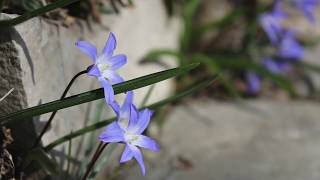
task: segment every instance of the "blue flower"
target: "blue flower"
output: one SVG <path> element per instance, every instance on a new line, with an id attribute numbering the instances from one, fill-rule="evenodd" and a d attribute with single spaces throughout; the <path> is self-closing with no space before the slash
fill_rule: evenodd
<path id="1" fill-rule="evenodd" d="M 283 36 L 280 43 L 278 51 L 278 54 L 281 58 L 299 60 L 297 59 L 302 59 L 304 56 L 304 49 L 299 43 L 296 39 L 293 31 L 287 31 Z"/>
<path id="2" fill-rule="evenodd" d="M 314 14 L 313 14 L 315 10 L 319 4 L 319 0 L 294 0 L 294 3 L 297 9 L 300 10 L 309 21 L 309 22 L 314 23 L 315 23 L 316 20 L 315 19 Z"/>
<path id="3" fill-rule="evenodd" d="M 102 53 L 100 56 L 98 56 L 96 47 L 88 42 L 84 41 L 78 41 L 76 44 L 77 47 L 91 59 L 94 64 L 89 67 L 88 75 L 92 76 L 97 77 L 100 82 L 104 88 L 105 98 L 108 104 L 113 103 L 114 99 L 114 95 L 113 90 L 111 85 L 123 82 L 124 81 L 122 77 L 118 75 L 117 70 L 127 63 L 127 59 L 125 55 L 121 54 L 117 55 L 112 55 L 116 47 L 116 39 L 113 33 L 111 32 L 106 43 Z"/>
<path id="4" fill-rule="evenodd" d="M 281 35 L 283 31 L 282 22 L 287 16 L 282 10 L 280 1 L 276 1 L 272 12 L 265 13 L 260 16 L 258 20 L 264 30 L 267 34 L 271 42 L 274 44 L 278 43 L 280 35 Z"/>
<path id="5" fill-rule="evenodd" d="M 156 141 L 149 137 L 142 135 L 143 131 L 147 128 L 148 124 L 149 124 L 152 113 L 149 109 L 145 109 L 139 112 L 136 108 L 132 103 L 133 93 L 128 91 L 126 99 L 124 103 L 121 108 L 119 105 L 115 106 L 115 111 L 118 117 L 117 121 L 114 122 L 107 126 L 99 137 L 100 140 L 106 143 L 123 143 L 126 145 L 123 153 L 119 162 L 123 163 L 135 158 L 140 166 L 143 175 L 145 175 L 145 168 L 142 153 L 138 147 L 145 148 L 156 152 L 160 150 L 159 146 Z"/>
<path id="6" fill-rule="evenodd" d="M 253 95 L 258 93 L 261 89 L 261 81 L 259 76 L 255 73 L 251 71 L 250 71 L 246 73 L 245 76 L 247 84 L 247 89 L 248 87 L 247 91 L 248 93 Z"/>
<path id="7" fill-rule="evenodd" d="M 277 74 L 288 71 L 290 68 L 290 64 L 288 62 L 282 61 L 277 61 L 273 59 L 269 58 L 264 58 L 262 61 L 262 65 L 265 67 L 271 72 L 275 74 Z"/>

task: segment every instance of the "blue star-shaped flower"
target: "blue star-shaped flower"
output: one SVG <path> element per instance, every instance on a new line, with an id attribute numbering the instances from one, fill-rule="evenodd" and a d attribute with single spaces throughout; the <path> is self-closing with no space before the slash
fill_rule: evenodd
<path id="1" fill-rule="evenodd" d="M 287 16 L 287 14 L 282 11 L 281 5 L 280 1 L 276 1 L 274 8 L 272 12 L 265 13 L 260 16 L 258 20 L 264 30 L 267 34 L 270 40 L 273 44 L 275 44 L 279 42 L 279 39 L 283 31 L 282 22 Z"/>
<path id="2" fill-rule="evenodd" d="M 158 151 L 160 150 L 159 146 L 156 141 L 149 137 L 142 135 L 143 131 L 147 128 L 148 124 L 149 124 L 152 113 L 149 109 L 145 109 L 139 112 L 133 104 L 132 105 L 133 93 L 128 91 L 124 104 L 120 107 L 119 105 L 113 107 L 117 115 L 117 120 L 106 127 L 105 129 L 99 137 L 100 140 L 106 143 L 122 143 L 126 144 L 125 148 L 120 160 L 121 163 L 126 162 L 134 158 L 135 158 L 140 166 L 143 175 L 145 175 L 145 168 L 141 151 L 138 147 L 145 148 L 154 151 Z"/>
<path id="3" fill-rule="evenodd" d="M 278 54 L 281 58 L 290 59 L 296 60 L 303 59 L 304 55 L 304 49 L 295 38 L 295 33 L 292 31 L 287 31 L 282 37 L 279 47 L 278 52 Z"/>
<path id="4" fill-rule="evenodd" d="M 108 104 L 113 103 L 114 99 L 114 95 L 113 90 L 111 85 L 123 82 L 124 81 L 122 77 L 118 75 L 117 70 L 127 63 L 127 59 L 125 55 L 121 54 L 117 55 L 112 55 L 116 47 L 116 40 L 115 35 L 111 32 L 106 43 L 102 55 L 98 56 L 96 47 L 88 42 L 84 41 L 77 41 L 76 46 L 92 60 L 94 64 L 89 67 L 88 75 L 92 76 L 97 77 L 100 82 L 104 88 L 105 98 Z"/>
<path id="5" fill-rule="evenodd" d="M 316 22 L 315 18 L 313 13 L 319 4 L 319 0 L 294 0 L 294 3 L 297 9 L 300 10 L 309 21 L 309 22 L 314 23 Z"/>

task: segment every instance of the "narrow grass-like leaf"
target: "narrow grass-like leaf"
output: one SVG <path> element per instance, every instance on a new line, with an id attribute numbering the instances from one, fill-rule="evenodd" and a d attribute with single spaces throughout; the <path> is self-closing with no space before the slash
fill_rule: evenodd
<path id="1" fill-rule="evenodd" d="M 1 13 L 3 8 L 4 2 L 4 0 L 0 0 L 0 13 Z"/>
<path id="2" fill-rule="evenodd" d="M 262 76 L 271 80 L 275 83 L 281 88 L 282 88 L 292 95 L 292 96 L 296 96 L 297 94 L 292 84 L 288 79 L 281 75 L 275 74 L 271 72 L 264 67 L 262 65 L 251 62 L 245 61 L 236 61 L 232 62 L 228 61 L 222 61 L 222 60 L 218 63 L 222 66 L 226 68 L 242 70 L 248 69 L 246 70 L 251 70 L 257 73 L 258 74 L 262 75 Z"/>
<path id="3" fill-rule="evenodd" d="M 54 141 L 45 147 L 46 152 L 47 151 L 52 149 L 56 146 L 61 144 L 69 140 L 85 134 L 96 130 L 106 126 L 108 124 L 115 120 L 117 118 L 113 118 L 107 119 L 81 129 L 75 131 L 71 134 L 69 134 L 58 139 Z M 214 82 L 214 80 L 218 77 L 216 76 L 206 81 L 205 81 L 193 86 L 193 87 L 181 92 L 174 96 L 163 100 L 148 106 L 141 108 L 141 109 L 145 108 L 149 108 L 154 110 L 167 104 L 175 102 L 186 96 L 190 95 L 200 90 L 205 88 Z"/>
<path id="4" fill-rule="evenodd" d="M 72 139 L 70 139 L 68 144 L 68 148 L 67 161 L 67 167 L 65 175 L 65 180 L 67 180 L 69 175 L 70 167 L 71 162 L 70 164 L 70 162 L 72 158 L 71 156 L 72 148 Z"/>
<path id="5" fill-rule="evenodd" d="M 216 29 L 220 29 L 224 27 L 229 25 L 243 15 L 245 11 L 242 9 L 235 9 L 233 10 L 220 19 L 207 24 L 196 28 L 195 30 L 194 28 L 193 38 L 198 38 L 202 36 L 204 34 L 208 32 Z"/>
<path id="6" fill-rule="evenodd" d="M 43 114 L 65 108 L 96 100 L 104 97 L 103 89 L 102 88 L 83 93 L 55 101 L 30 108 L 6 115 L 0 118 L 1 125 L 11 122 L 15 122 L 17 120 L 22 120 L 26 118 Z M 136 89 L 156 83 L 173 77 L 181 75 L 197 67 L 200 64 L 198 63 L 188 65 L 184 66 L 163 71 L 138 78 L 114 85 L 113 87 L 115 94 L 123 93 L 132 90 Z"/>
<path id="7" fill-rule="evenodd" d="M 195 14 L 199 6 L 201 1 L 199 0 L 186 0 L 182 8 L 183 26 L 184 24 L 184 26 L 181 33 L 180 42 L 180 46 L 181 50 L 186 50 L 189 45 L 192 35 L 192 21 Z"/>
<path id="8" fill-rule="evenodd" d="M 30 12 L 26 12 L 26 13 L 20 16 L 13 18 L 14 19 L 4 20 L 0 21 L 0 27 L 3 27 L 14 26 L 18 24 L 22 23 L 34 17 L 40 16 L 52 10 L 59 8 L 64 7 L 80 0 L 57 0 L 57 1 Z"/>
<path id="9" fill-rule="evenodd" d="M 320 66 L 316 65 L 317 64 L 312 64 L 305 62 L 301 62 L 303 61 L 299 62 L 295 63 L 295 64 L 297 67 L 312 71 L 319 73 L 320 73 Z"/>
<path id="10" fill-rule="evenodd" d="M 150 86 L 146 94 L 141 103 L 140 107 L 141 107 L 145 106 L 151 95 L 155 87 L 155 84 L 154 84 Z"/>
<path id="11" fill-rule="evenodd" d="M 183 64 L 182 59 L 185 59 L 181 53 L 180 52 L 168 49 L 156 49 L 158 50 L 153 50 L 148 53 L 141 62 L 143 63 L 156 62 L 158 61 L 160 57 L 166 56 L 173 57 L 177 60 L 179 64 Z"/>
<path id="12" fill-rule="evenodd" d="M 54 160 L 50 158 L 46 152 L 41 148 L 39 147 L 40 148 L 36 148 L 29 152 L 28 153 L 26 159 L 26 160 L 31 161 L 35 161 L 39 167 L 44 170 L 44 171 L 50 175 L 57 175 L 59 174 L 59 170 L 58 165 Z"/>
<path id="13" fill-rule="evenodd" d="M 193 61 L 196 61 L 201 62 L 207 65 L 208 70 L 209 68 L 209 73 L 212 74 L 216 73 L 217 74 L 221 74 L 222 72 L 221 68 L 217 62 L 202 54 L 198 54 L 193 57 Z M 231 82 L 227 80 L 221 75 L 217 77 L 228 92 L 229 94 L 235 98 L 240 99 L 241 97 L 241 96 L 236 89 L 232 83 L 233 82 Z"/>

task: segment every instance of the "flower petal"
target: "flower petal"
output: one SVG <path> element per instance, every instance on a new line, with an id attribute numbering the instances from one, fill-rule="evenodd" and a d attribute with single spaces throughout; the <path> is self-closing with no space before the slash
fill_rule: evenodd
<path id="1" fill-rule="evenodd" d="M 125 116 L 128 112 L 128 117 L 130 114 L 130 109 L 131 105 L 133 102 L 133 98 L 134 94 L 133 96 L 133 91 L 128 91 L 126 95 L 125 101 L 124 102 L 121 108 L 121 111 Z"/>
<path id="2" fill-rule="evenodd" d="M 304 49 L 295 38 L 294 33 L 289 31 L 284 36 L 281 42 L 281 44 L 279 50 L 279 56 L 283 57 L 281 58 L 296 59 L 302 59 L 304 56 Z"/>
<path id="3" fill-rule="evenodd" d="M 98 67 L 94 65 L 88 68 L 89 70 L 87 74 L 90 76 L 99 77 L 100 76 L 100 72 L 98 68 L 96 68 Z"/>
<path id="4" fill-rule="evenodd" d="M 136 146 L 128 144 L 128 145 L 130 149 L 133 154 L 134 157 L 137 161 L 139 165 L 143 176 L 145 175 L 145 168 L 143 160 L 143 157 L 141 152 Z"/>
<path id="5" fill-rule="evenodd" d="M 107 80 L 100 76 L 99 79 L 100 82 L 104 89 L 104 93 L 106 102 L 108 105 L 114 105 L 115 100 L 114 97 L 114 92 L 112 87 L 108 81 L 109 80 Z"/>
<path id="6" fill-rule="evenodd" d="M 246 77 L 248 89 L 248 93 L 252 94 L 256 94 L 260 91 L 261 87 L 261 84 L 259 76 L 256 73 L 252 72 L 248 72 L 247 74 L 246 72 Z"/>
<path id="7" fill-rule="evenodd" d="M 138 135 L 138 139 L 134 141 L 132 141 L 132 143 L 133 145 L 148 149 L 153 151 L 158 152 L 160 149 L 160 147 L 157 142 L 153 139 L 149 137 L 142 135 Z"/>
<path id="8" fill-rule="evenodd" d="M 113 53 L 113 52 L 115 49 L 117 44 L 116 41 L 115 35 L 111 32 L 110 33 L 108 39 L 103 50 L 103 54 L 107 57 L 111 57 Z"/>
<path id="9" fill-rule="evenodd" d="M 134 129 L 135 128 L 138 121 L 138 113 L 139 113 L 137 109 L 134 104 L 131 104 L 130 109 L 130 114 L 129 123 L 128 130 L 131 131 L 130 129 Z"/>
<path id="10" fill-rule="evenodd" d="M 127 57 L 125 55 L 121 54 L 117 55 L 107 59 L 107 63 L 110 65 L 112 70 L 116 70 L 120 68 L 127 63 Z"/>
<path id="11" fill-rule="evenodd" d="M 138 115 L 138 120 L 134 126 L 135 127 L 131 127 L 129 131 L 134 134 L 140 134 L 146 129 L 149 124 L 151 117 L 153 113 L 152 111 L 148 109 L 143 109 L 145 110 L 140 111 Z"/>
<path id="12" fill-rule="evenodd" d="M 114 122 L 112 123 L 106 127 L 104 131 L 103 131 L 99 137 L 100 140 L 106 143 L 107 143 L 124 142 L 124 132 L 119 126 L 117 122 Z"/>
<path id="13" fill-rule="evenodd" d="M 271 72 L 275 74 L 281 73 L 281 70 L 278 64 L 277 63 L 277 62 L 270 58 L 265 58 L 262 60 L 262 64 Z"/>
<path id="14" fill-rule="evenodd" d="M 120 83 L 124 81 L 125 80 L 114 71 L 109 70 L 105 70 L 103 73 L 103 77 L 107 79 L 111 82 L 112 86 L 114 84 L 116 84 Z"/>
<path id="15" fill-rule="evenodd" d="M 133 154 L 130 149 L 128 145 L 126 145 L 121 157 L 120 162 L 121 163 L 122 163 L 126 162 L 132 159 L 133 158 Z"/>
<path id="16" fill-rule="evenodd" d="M 85 41 L 78 41 L 77 40 L 76 45 L 80 50 L 91 58 L 94 64 L 96 62 L 97 54 L 97 50 L 95 46 Z"/>

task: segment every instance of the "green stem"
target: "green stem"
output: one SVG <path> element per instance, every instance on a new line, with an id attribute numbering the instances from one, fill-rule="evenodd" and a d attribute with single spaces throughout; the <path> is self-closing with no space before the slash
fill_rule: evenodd
<path id="1" fill-rule="evenodd" d="M 0 27 L 14 26 L 24 22 L 34 17 L 40 16 L 46 13 L 55 9 L 64 7 L 78 1 L 82 1 L 80 0 L 58 0 L 54 2 L 45 6 L 30 12 L 27 12 L 24 14 L 15 18 L 7 20 L 4 20 L 0 21 Z M 4 1 L 2 0 L 0 0 L 0 1 Z"/>
<path id="2" fill-rule="evenodd" d="M 0 124 L 2 125 L 15 122 L 19 120 L 26 120 L 30 117 L 36 116 L 61 109 L 66 108 L 88 102 L 103 98 L 104 96 L 103 88 L 83 93 L 62 99 L 30 108 L 26 109 L 6 115 L 0 118 Z M 192 64 L 155 73 L 128 81 L 114 85 L 113 84 L 113 88 L 116 95 L 117 94 L 125 92 L 136 89 L 156 83 L 176 76 L 181 75 L 197 67 L 199 63 Z"/>
<path id="3" fill-rule="evenodd" d="M 45 125 L 43 129 L 38 137 L 35 142 L 33 147 L 37 146 L 40 142 L 43 136 L 49 128 L 51 124 L 53 119 L 55 116 L 57 112 L 58 111 L 53 111 L 49 119 Z M 62 95 L 60 99 L 61 100 L 66 97 L 67 94 L 75 80 L 80 76 L 87 73 L 88 71 L 89 70 L 86 70 L 82 71 L 76 74 L 68 84 Z"/>
<path id="4" fill-rule="evenodd" d="M 192 86 L 186 90 L 178 93 L 178 94 L 172 97 L 170 97 L 158 102 L 151 105 L 140 108 L 141 109 L 145 108 L 149 108 L 154 110 L 167 104 L 175 102 L 184 97 L 194 93 L 200 90 L 205 88 L 213 83 L 217 78 L 217 76 L 212 77 L 212 78 L 195 85 Z M 83 128 L 76 131 L 74 131 L 70 134 L 64 136 L 54 141 L 45 147 L 45 151 L 48 151 L 61 144 L 69 140 L 77 137 L 90 132 L 98 129 L 104 127 L 116 119 L 115 117 L 113 118 L 107 119 Z"/>

